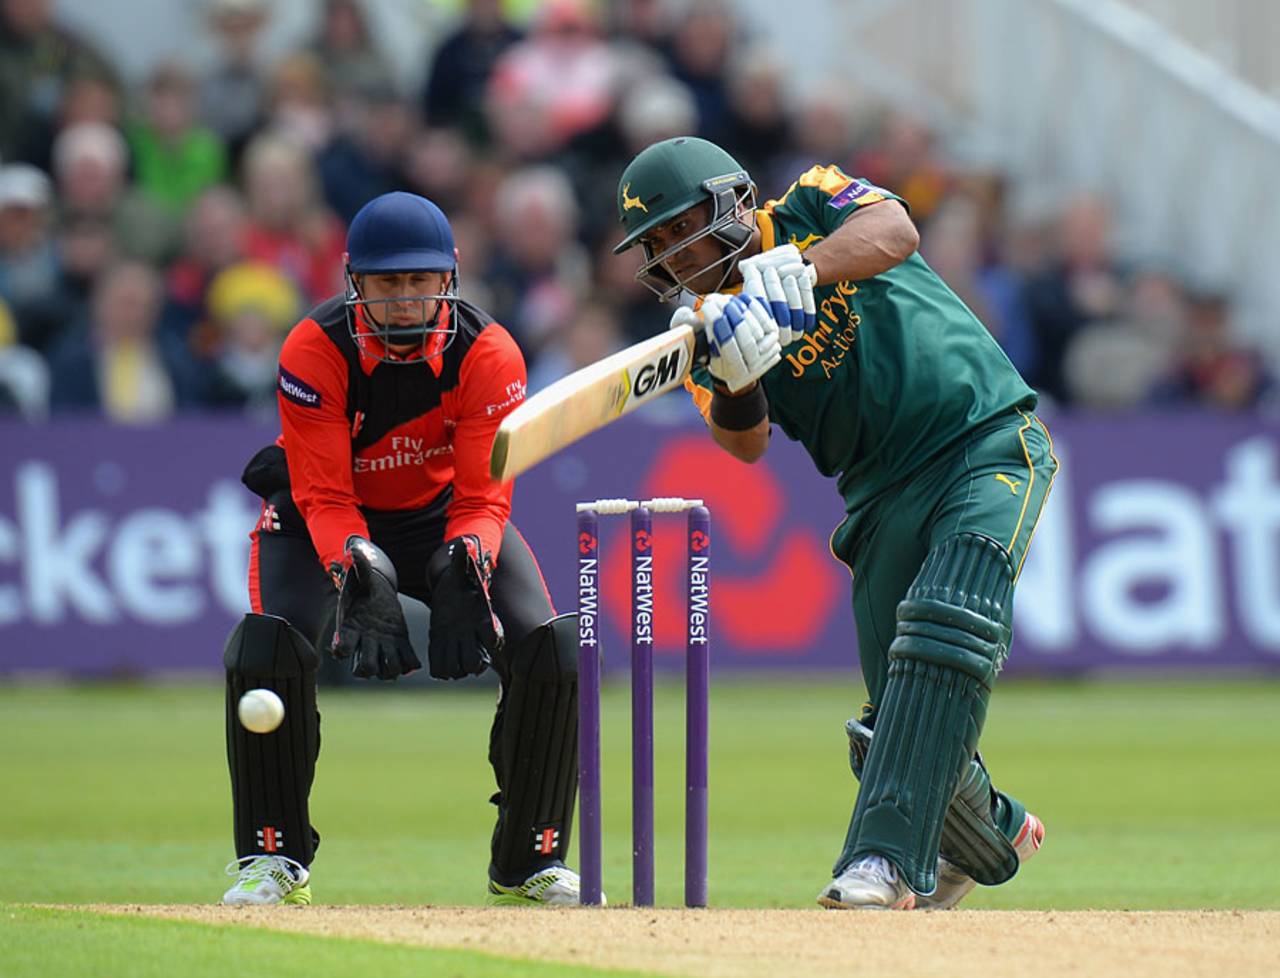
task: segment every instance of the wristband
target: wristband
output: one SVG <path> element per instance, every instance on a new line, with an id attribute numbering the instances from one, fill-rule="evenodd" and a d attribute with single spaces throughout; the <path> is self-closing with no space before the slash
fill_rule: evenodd
<path id="1" fill-rule="evenodd" d="M 748 392 L 738 396 L 734 396 L 715 390 L 711 401 L 710 414 L 712 422 L 719 428 L 729 431 L 745 431 L 753 428 L 768 417 L 768 401 L 762 385 L 758 383 Z"/>

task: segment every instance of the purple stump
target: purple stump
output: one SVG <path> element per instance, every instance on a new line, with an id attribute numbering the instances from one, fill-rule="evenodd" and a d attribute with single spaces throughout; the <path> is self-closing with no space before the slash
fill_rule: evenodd
<path id="1" fill-rule="evenodd" d="M 708 778 L 709 756 L 709 658 L 710 620 L 709 605 L 710 517 L 707 507 L 698 506 L 688 512 L 688 589 L 686 675 L 686 774 L 685 905 L 691 907 L 705 907 L 707 903 L 708 879 Z"/>
<path id="2" fill-rule="evenodd" d="M 632 600 L 631 694 L 632 700 L 632 832 L 633 854 L 633 905 L 652 906 L 654 902 L 654 749 L 653 676 L 653 585 L 652 516 L 649 508 L 639 507 L 631 512 Z"/>
<path id="3" fill-rule="evenodd" d="M 602 900 L 602 860 L 600 718 L 600 650 L 598 642 L 599 582 L 599 546 L 598 517 L 594 510 L 578 512 L 578 591 L 579 637 L 578 660 L 579 682 L 579 795 L 580 799 L 579 840 L 582 904 L 599 905 Z"/>

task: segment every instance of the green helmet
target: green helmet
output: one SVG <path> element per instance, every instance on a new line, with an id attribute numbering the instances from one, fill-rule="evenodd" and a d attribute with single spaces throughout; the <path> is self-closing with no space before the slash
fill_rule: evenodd
<path id="1" fill-rule="evenodd" d="M 664 299 L 668 299 L 713 267 L 724 266 L 718 290 L 727 282 L 736 258 L 749 244 L 754 228 L 755 189 L 748 174 L 732 156 L 713 143 L 694 137 L 677 137 L 653 144 L 636 156 L 623 172 L 618 189 L 618 214 L 627 234 L 613 252 L 620 253 L 640 242 L 645 248 L 646 258 L 636 277 Z M 709 200 L 712 204 L 709 224 L 657 255 L 641 238 L 688 209 Z M 676 276 L 664 265 L 673 255 L 709 234 L 727 247 L 720 259 L 682 277 Z"/>

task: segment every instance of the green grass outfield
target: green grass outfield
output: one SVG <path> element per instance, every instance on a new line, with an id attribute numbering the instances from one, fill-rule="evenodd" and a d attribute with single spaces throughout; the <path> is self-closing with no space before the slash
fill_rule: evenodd
<path id="1" fill-rule="evenodd" d="M 983 747 L 998 783 L 1018 793 L 1047 823 L 1046 847 L 1025 873 L 1004 887 L 976 892 L 967 907 L 1073 909 L 1280 908 L 1271 871 L 1280 853 L 1280 722 L 1280 682 L 1006 683 L 995 696 Z M 232 856 L 220 685 L 70 687 L 0 686 L 3 803 L 0 818 L 0 903 L 215 902 L 226 884 L 221 868 Z M 317 903 L 481 904 L 492 821 L 490 770 L 485 759 L 493 689 L 450 688 L 427 691 L 385 688 L 321 691 L 323 743 L 311 813 L 325 839 L 314 866 L 313 890 Z M 842 842 L 854 794 L 842 724 L 857 708 L 861 690 L 847 677 L 766 682 L 715 679 L 712 692 L 711 903 L 723 907 L 810 907 Z M 184 978 L 226 973 L 217 930 L 173 922 L 111 920 L 9 907 L 0 910 L 0 970 L 7 974 L 79 974 L 77 954 L 137 954 L 139 948 L 183 947 L 211 966 L 184 970 Z M 658 902 L 676 906 L 682 896 L 683 706 L 679 683 L 658 687 Z M 606 690 L 605 887 L 617 903 L 629 899 L 629 754 L 626 689 L 617 683 Z M 430 958 L 448 973 L 486 974 L 479 966 L 449 970 L 446 952 L 366 947 L 359 953 L 378 954 L 378 974 L 397 975 Z M 248 933 L 236 938 L 237 953 L 287 956 L 296 936 Z M 351 941 L 333 941 L 332 959 L 305 974 L 350 974 Z M 33 947 L 65 964 L 64 969 L 35 961 Z M 145 974 L 145 955 L 131 960 L 130 974 Z"/>

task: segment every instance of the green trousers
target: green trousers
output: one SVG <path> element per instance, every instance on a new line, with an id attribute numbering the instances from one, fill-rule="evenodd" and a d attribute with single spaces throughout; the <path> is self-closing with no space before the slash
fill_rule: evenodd
<path id="1" fill-rule="evenodd" d="M 832 552 L 850 568 L 859 657 L 870 705 L 874 708 L 883 694 L 888 668 L 888 651 L 896 630 L 896 609 L 930 551 L 943 540 L 958 533 L 975 533 L 994 539 L 1009 551 L 1015 572 L 1020 571 L 1058 466 L 1047 429 L 1033 414 L 1015 410 L 978 428 L 970 437 L 938 455 L 912 477 L 847 517 L 830 539 Z"/>
<path id="2" fill-rule="evenodd" d="M 948 537 L 963 533 L 981 534 L 1008 550 L 1015 573 L 1020 571 L 1058 466 L 1047 429 L 1033 414 L 1015 410 L 976 429 L 969 437 L 931 460 L 916 475 L 847 517 L 832 536 L 832 552 L 848 566 L 853 577 L 853 607 L 858 636 L 860 661 L 868 698 L 860 718 L 871 727 L 884 692 L 888 674 L 888 653 L 897 627 L 896 609 L 920 570 L 927 554 Z M 1021 827 L 1026 808 L 1016 798 L 998 791 L 993 816 L 1000 831 L 1012 842 Z"/>

